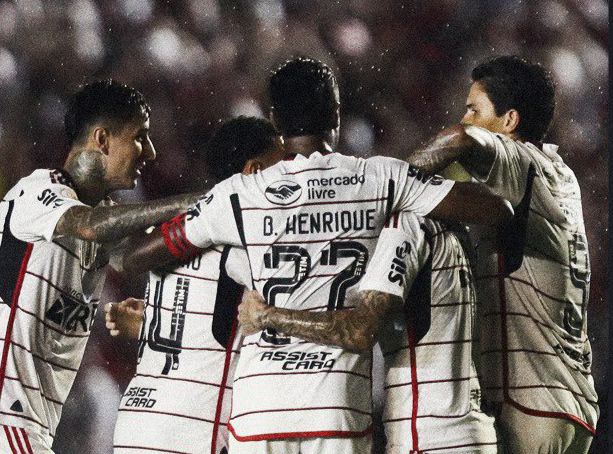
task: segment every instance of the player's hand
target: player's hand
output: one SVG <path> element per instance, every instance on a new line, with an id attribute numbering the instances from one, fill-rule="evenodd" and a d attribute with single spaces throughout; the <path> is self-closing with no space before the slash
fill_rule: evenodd
<path id="1" fill-rule="evenodd" d="M 143 320 L 144 306 L 144 299 L 129 298 L 118 303 L 108 303 L 104 306 L 106 326 L 111 336 L 116 337 L 118 336 L 136 339 L 139 337 L 141 326 Z"/>
<path id="2" fill-rule="evenodd" d="M 256 291 L 247 291 L 244 296 L 242 302 L 238 308 L 238 319 L 240 323 L 240 332 L 244 335 L 248 335 L 256 333 L 264 329 L 261 320 L 262 316 L 269 307 L 265 302 L 261 295 Z"/>

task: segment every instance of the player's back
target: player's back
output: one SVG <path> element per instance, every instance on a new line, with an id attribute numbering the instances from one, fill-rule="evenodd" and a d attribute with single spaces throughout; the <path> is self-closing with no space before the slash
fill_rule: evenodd
<path id="1" fill-rule="evenodd" d="M 255 288 L 263 294 L 269 304 L 293 309 L 322 311 L 344 309 L 364 271 L 386 217 L 393 210 L 399 208 L 411 209 L 425 215 L 446 195 L 451 185 L 439 178 L 422 175 L 405 163 L 389 158 L 358 159 L 334 153 L 326 155 L 315 153 L 308 158 L 298 155 L 250 177 L 236 176 L 218 186 L 201 202 L 203 230 L 214 242 L 244 244 L 248 252 Z M 268 330 L 245 338 L 235 381 L 231 429 L 238 439 L 360 435 L 371 429 L 370 354 L 355 354 L 333 347 L 317 345 Z M 206 220 L 232 210 L 236 222 L 237 234 L 230 226 Z M 198 245 L 198 232 L 187 223 L 186 232 Z"/>
<path id="2" fill-rule="evenodd" d="M 176 450 L 182 452 L 216 454 L 227 448 L 227 422 L 229 415 L 232 390 L 232 381 L 241 337 L 236 335 L 236 309 L 243 292 L 243 285 L 250 285 L 250 275 L 244 251 L 227 246 L 209 249 L 186 264 L 167 272 L 150 272 L 146 296 L 145 316 L 140 335 L 136 373 L 126 390 L 120 404 L 114 439 L 114 452 L 132 452 L 137 448 L 155 450 Z"/>
<path id="3" fill-rule="evenodd" d="M 521 267 L 504 280 L 504 290 L 500 292 L 499 263 L 490 235 L 482 234 L 478 249 L 477 288 L 483 317 L 481 370 L 488 398 L 500 402 L 504 393 L 518 404 L 536 411 L 569 415 L 570 419 L 580 420 L 587 428 L 594 427 L 598 413 L 595 392 L 590 374 L 591 364 L 591 351 L 586 329 L 586 313 L 589 295 L 590 265 L 582 211 L 580 189 L 575 175 L 557 153 L 557 145 L 545 144 L 539 148 L 528 142 L 515 141 L 479 128 L 471 128 L 470 132 L 496 153 L 496 159 L 484 183 L 516 205 L 523 195 L 528 168 L 532 163 L 536 171 L 528 219 L 525 250 Z"/>
<path id="4" fill-rule="evenodd" d="M 373 261 L 361 288 L 388 292 L 405 298 L 405 313 L 399 314 L 388 321 L 379 337 L 385 361 L 385 402 L 383 418 L 387 440 L 388 452 L 399 452 L 439 450 L 458 452 L 497 452 L 493 418 L 484 414 L 480 408 L 481 392 L 473 360 L 473 317 L 476 301 L 470 264 L 463 249 L 461 237 L 466 234 L 456 228 L 406 212 L 393 215 L 381 235 Z"/>

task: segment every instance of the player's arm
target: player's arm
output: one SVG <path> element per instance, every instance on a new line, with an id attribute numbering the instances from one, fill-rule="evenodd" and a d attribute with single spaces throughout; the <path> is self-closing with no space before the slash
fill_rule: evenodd
<path id="1" fill-rule="evenodd" d="M 246 335 L 252 334 L 267 328 L 272 328 L 291 336 L 298 337 L 311 342 L 329 345 L 334 345 L 351 351 L 358 352 L 370 350 L 377 340 L 378 334 L 388 314 L 397 311 L 402 310 L 403 302 L 401 298 L 387 293 L 376 291 L 370 291 L 360 292 L 358 305 L 354 308 L 341 311 L 316 312 L 291 310 L 267 305 L 260 295 L 255 291 L 250 291 L 246 296 L 239 307 L 239 321 L 241 325 L 241 332 Z"/>
<path id="2" fill-rule="evenodd" d="M 407 162 L 430 173 L 439 173 L 456 160 L 470 173 L 476 176 L 488 175 L 496 157 L 496 147 L 488 146 L 483 141 L 479 141 L 467 132 L 466 127 L 462 125 L 455 125 L 442 131 L 423 148 L 414 151 L 407 157 Z"/>
<path id="3" fill-rule="evenodd" d="M 479 183 L 456 182 L 444 198 L 428 213 L 428 217 L 444 221 L 486 225 L 500 228 L 512 221 L 514 213 L 513 207 L 509 201 L 497 195 L 488 187 Z"/>
<path id="4" fill-rule="evenodd" d="M 108 303 L 104 306 L 106 327 L 112 337 L 126 337 L 132 339 L 138 339 L 143 320 L 144 308 L 144 300 L 133 298 L 129 298 L 118 303 Z"/>
<path id="5" fill-rule="evenodd" d="M 55 226 L 54 236 L 72 236 L 88 241 L 93 241 L 101 243 L 114 241 L 134 233 L 144 231 L 147 227 L 160 224 L 185 210 L 203 195 L 194 193 L 176 196 L 144 203 L 123 205 L 91 207 L 83 205 L 71 207 L 64 213 Z"/>

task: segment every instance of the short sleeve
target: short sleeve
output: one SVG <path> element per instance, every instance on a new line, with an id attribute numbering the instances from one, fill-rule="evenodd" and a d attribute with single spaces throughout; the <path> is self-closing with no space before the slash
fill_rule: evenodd
<path id="1" fill-rule="evenodd" d="M 51 241 L 54 237 L 55 228 L 60 218 L 72 207 L 86 205 L 79 201 L 76 193 L 68 181 L 66 176 L 60 170 L 38 170 L 31 175 L 21 180 L 15 188 L 16 192 L 13 199 L 13 211 L 10 222 L 11 233 L 17 238 L 25 242 Z"/>
<path id="2" fill-rule="evenodd" d="M 230 250 L 226 264 L 226 272 L 230 278 L 237 283 L 246 287 L 252 290 L 252 279 L 251 270 L 247 253 L 244 248 L 237 248 L 235 247 Z"/>
<path id="3" fill-rule="evenodd" d="M 377 244 L 375 252 L 367 268 L 366 273 L 360 284 L 360 290 L 373 290 L 391 294 L 405 299 L 419 271 L 426 261 L 429 251 L 429 247 L 417 216 L 407 212 L 392 215 L 386 226 L 382 231 Z"/>
<path id="4" fill-rule="evenodd" d="M 388 158 L 384 161 L 379 161 L 387 167 L 384 171 L 391 180 L 393 186 L 389 189 L 393 192 L 393 202 L 392 211 L 409 211 L 421 216 L 426 216 L 444 199 L 456 182 L 445 179 L 439 175 L 429 174 L 405 162 L 396 159 Z"/>
<path id="5" fill-rule="evenodd" d="M 494 160 L 491 167 L 486 175 L 472 174 L 476 179 L 493 189 L 496 193 L 510 201 L 514 206 L 520 201 L 525 189 L 528 168 L 530 163 L 529 157 L 521 151 L 516 141 L 476 126 L 466 126 L 465 131 L 483 147 L 487 148 L 494 153 Z"/>
<path id="6" fill-rule="evenodd" d="M 220 244 L 236 246 L 242 246 L 239 232 L 236 224 L 234 212 L 238 209 L 232 201 L 235 196 L 230 181 L 226 180 L 217 185 L 193 206 L 187 213 L 185 219 L 185 234 L 188 241 L 199 248 L 207 248 L 214 244 Z"/>

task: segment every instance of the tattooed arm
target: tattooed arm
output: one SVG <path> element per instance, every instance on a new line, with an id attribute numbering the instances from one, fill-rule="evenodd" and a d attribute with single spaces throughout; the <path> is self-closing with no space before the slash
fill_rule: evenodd
<path id="1" fill-rule="evenodd" d="M 264 301 L 256 291 L 250 291 L 239 307 L 239 320 L 243 334 L 252 334 L 267 328 L 275 329 L 285 334 L 301 338 L 308 341 L 322 344 L 338 346 L 351 351 L 358 352 L 370 350 L 376 342 L 378 334 L 388 314 L 402 310 L 403 302 L 400 297 L 377 291 L 368 291 L 360 292 L 358 304 L 356 308 L 339 311 L 314 312 L 285 309 L 266 305 Z"/>
<path id="2" fill-rule="evenodd" d="M 54 236 L 73 236 L 88 241 L 95 241 L 101 243 L 115 241 L 131 234 L 144 230 L 148 227 L 159 224 L 185 211 L 201 197 L 202 193 L 194 193 L 180 195 L 144 203 L 109 206 L 100 206 L 92 208 L 87 206 L 76 206 L 67 210 L 55 226 Z"/>
<path id="3" fill-rule="evenodd" d="M 407 162 L 428 172 L 437 173 L 441 171 L 456 160 L 470 172 L 486 176 L 494 161 L 495 155 L 495 148 L 483 146 L 468 133 L 463 125 L 455 125 L 442 131 L 423 148 L 416 150 L 409 155 Z"/>

